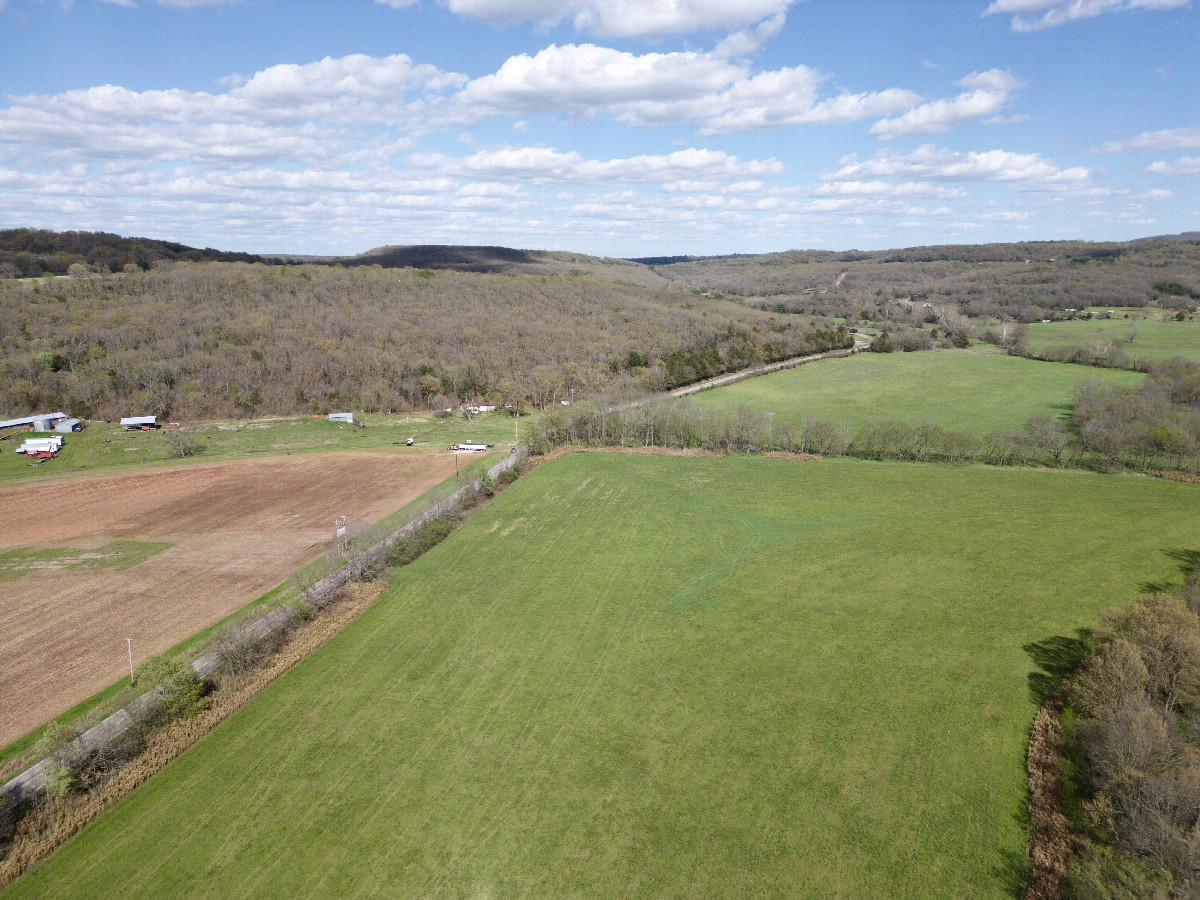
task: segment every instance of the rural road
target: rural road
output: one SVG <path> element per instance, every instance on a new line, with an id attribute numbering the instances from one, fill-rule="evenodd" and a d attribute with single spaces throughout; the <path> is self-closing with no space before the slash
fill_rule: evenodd
<path id="1" fill-rule="evenodd" d="M 753 367 L 703 381 L 669 392 L 669 396 L 678 398 L 716 386 L 746 379 L 828 357 L 841 351 L 830 351 L 828 352 L 793 358 L 773 363 Z M 852 332 L 854 339 L 853 351 L 857 352 L 867 349 L 871 344 L 871 337 Z"/>

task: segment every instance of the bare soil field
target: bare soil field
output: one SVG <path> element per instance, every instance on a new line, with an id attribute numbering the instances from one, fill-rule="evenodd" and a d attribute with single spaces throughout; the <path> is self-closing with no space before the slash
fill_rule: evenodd
<path id="1" fill-rule="evenodd" d="M 384 518 L 455 472 L 455 460 L 449 453 L 341 452 L 189 464 L 130 473 L 85 475 L 0 488 L 0 549 L 97 548 L 117 539 L 172 544 L 167 549 L 127 569 L 74 570 L 46 568 L 0 582 L 0 746 L 12 741 L 128 673 L 125 636 L 133 637 L 134 662 L 168 648 L 262 595 L 332 545 L 334 517 L 346 514 L 352 531 Z"/>

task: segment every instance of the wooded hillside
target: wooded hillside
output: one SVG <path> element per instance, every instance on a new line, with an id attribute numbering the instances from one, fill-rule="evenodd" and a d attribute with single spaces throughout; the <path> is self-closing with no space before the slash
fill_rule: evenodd
<path id="1" fill-rule="evenodd" d="M 0 279 L 41 276 L 47 274 L 66 274 L 73 264 L 85 265 L 96 271 L 119 272 L 131 267 L 146 269 L 159 262 L 181 260 L 186 261 L 263 262 L 264 258 L 255 254 L 221 251 L 210 248 L 200 249 L 177 243 L 146 238 L 128 238 L 102 232 L 57 232 L 25 228 L 0 230 Z"/>
<path id="2" fill-rule="evenodd" d="M 870 252 L 791 251 L 776 254 L 703 258 L 654 267 L 676 289 L 715 293 L 752 302 L 780 303 L 791 310 L 850 316 L 899 300 L 957 306 L 961 313 L 974 317 L 997 317 L 1032 323 L 1048 317 L 1056 310 L 1094 306 L 1144 306 L 1153 300 L 1168 306 L 1194 304 L 1200 297 L 1200 234 L 1117 243 L 1047 242 L 926 247 Z M 834 283 L 842 272 L 846 276 L 835 290 Z"/>
<path id="3" fill-rule="evenodd" d="M 74 415 L 105 418 L 136 413 L 191 418 L 320 412 L 335 408 L 385 411 L 486 397 L 499 402 L 548 401 L 621 384 L 658 389 L 746 365 L 850 344 L 845 332 L 806 317 L 770 314 L 725 301 L 606 282 L 583 276 L 502 275 L 399 269 L 177 263 L 148 271 L 32 282 L 0 280 L 0 409 L 9 415 L 60 407 Z"/>

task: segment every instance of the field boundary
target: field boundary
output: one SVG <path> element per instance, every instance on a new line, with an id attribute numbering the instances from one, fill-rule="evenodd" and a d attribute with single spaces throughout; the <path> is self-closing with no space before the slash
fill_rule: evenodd
<path id="1" fill-rule="evenodd" d="M 827 351 L 800 357 L 795 357 L 777 362 L 752 367 L 732 373 L 711 378 L 666 392 L 667 396 L 678 398 L 709 389 L 734 383 L 782 370 L 801 366 L 807 363 L 829 358 L 839 358 L 853 355 L 869 348 L 871 344 L 869 337 L 855 332 L 851 335 L 854 339 L 854 347 Z"/>
<path id="2" fill-rule="evenodd" d="M 71 765 L 106 745 L 156 709 L 161 699 L 161 691 L 155 690 L 141 695 L 80 735 L 56 753 L 39 761 L 5 783 L 0 789 L 0 814 L 35 795 L 47 784 L 47 770 L 59 765 Z M 481 489 L 484 477 L 494 479 L 528 458 L 528 447 L 520 447 L 490 467 L 484 476 L 476 477 L 433 506 L 416 515 L 403 525 L 364 550 L 302 592 L 299 601 L 313 609 L 334 591 L 379 560 L 395 541 L 410 536 L 426 524 L 452 510 L 464 497 Z M 198 678 L 205 677 L 221 667 L 225 650 L 240 643 L 258 641 L 282 627 L 291 617 L 292 611 L 282 605 L 258 618 L 241 629 L 226 642 L 193 660 L 191 666 Z"/>

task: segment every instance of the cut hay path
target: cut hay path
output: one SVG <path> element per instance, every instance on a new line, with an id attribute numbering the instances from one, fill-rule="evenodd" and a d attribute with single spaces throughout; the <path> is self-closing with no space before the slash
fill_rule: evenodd
<path id="1" fill-rule="evenodd" d="M 134 662 L 169 648 L 261 596 L 331 545 L 334 517 L 346 514 L 353 530 L 381 520 L 454 473 L 456 464 L 451 454 L 410 451 L 337 452 L 177 465 L 133 472 L 87 474 L 0 487 L 0 550 L 72 547 L 91 550 L 115 540 L 167 543 L 169 548 L 127 569 L 45 569 L 0 581 L 0 745 L 8 743 L 128 674 L 125 636 L 133 637 Z"/>

